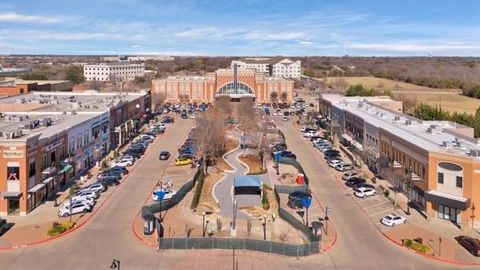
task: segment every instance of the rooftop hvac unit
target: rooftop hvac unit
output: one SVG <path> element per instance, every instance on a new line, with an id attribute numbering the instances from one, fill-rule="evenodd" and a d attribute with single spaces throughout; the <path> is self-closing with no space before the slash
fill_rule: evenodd
<path id="1" fill-rule="evenodd" d="M 470 151 L 470 155 L 474 157 L 480 157 L 480 150 L 475 149 L 471 149 Z"/>
<path id="2" fill-rule="evenodd" d="M 13 137 L 11 138 L 16 138 L 21 137 L 23 133 L 22 134 L 22 130 L 15 130 L 17 131 L 13 131 L 11 136 Z"/>
<path id="3" fill-rule="evenodd" d="M 399 121 L 400 120 L 400 116 L 395 116 L 394 119 L 395 121 Z"/>
<path id="4" fill-rule="evenodd" d="M 442 147 L 445 147 L 446 148 L 450 146 L 450 142 L 446 141 L 443 141 L 442 143 Z"/>
<path id="5" fill-rule="evenodd" d="M 411 120 L 406 120 L 405 123 L 405 125 L 411 125 L 412 124 Z"/>
<path id="6" fill-rule="evenodd" d="M 428 127 L 426 132 L 428 133 L 432 133 L 433 132 L 433 128 L 432 127 Z"/>

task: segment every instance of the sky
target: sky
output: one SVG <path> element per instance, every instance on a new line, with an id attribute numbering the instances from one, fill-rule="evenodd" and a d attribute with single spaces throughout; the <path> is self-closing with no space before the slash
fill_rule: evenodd
<path id="1" fill-rule="evenodd" d="M 480 1 L 476 0 L 381 0 L 234 0 L 42 0 L 0 0 L 0 54 L 155 54 L 178 55 L 237 56 L 277 55 L 298 56 L 320 55 L 331 56 L 480 56 Z"/>

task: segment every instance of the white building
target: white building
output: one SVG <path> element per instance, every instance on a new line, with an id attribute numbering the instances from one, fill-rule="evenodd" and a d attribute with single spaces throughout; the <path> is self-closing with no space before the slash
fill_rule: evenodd
<path id="1" fill-rule="evenodd" d="M 247 58 L 243 60 L 232 60 L 231 65 L 232 69 L 236 63 L 238 68 L 247 69 L 251 69 L 260 72 L 266 73 L 270 76 L 276 77 L 295 78 L 301 78 L 301 60 L 293 61 L 286 58 L 282 60 L 278 61 L 273 59 L 267 58 Z"/>
<path id="2" fill-rule="evenodd" d="M 136 77 L 143 77 L 145 74 L 145 68 L 144 64 L 133 64 L 126 62 L 116 62 L 112 63 L 106 63 L 98 64 L 84 65 L 84 76 L 87 81 L 99 81 L 122 80 L 132 80 Z"/>

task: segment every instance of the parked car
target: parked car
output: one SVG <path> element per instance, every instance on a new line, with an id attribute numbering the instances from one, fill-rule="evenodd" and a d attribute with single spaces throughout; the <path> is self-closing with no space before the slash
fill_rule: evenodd
<path id="1" fill-rule="evenodd" d="M 156 189 L 152 194 L 152 198 L 154 201 L 158 201 L 158 197 L 157 192 L 162 191 L 166 192 L 164 197 L 163 200 L 163 201 L 170 200 L 176 193 L 176 191 L 171 189 Z"/>
<path id="2" fill-rule="evenodd" d="M 123 160 L 127 160 L 132 162 L 133 163 L 134 163 L 136 159 L 135 158 L 134 156 L 126 154 L 123 155 L 119 157 L 121 158 L 118 159 Z"/>
<path id="3" fill-rule="evenodd" d="M 325 150 L 324 155 L 331 154 L 335 154 L 333 153 L 338 154 L 340 153 L 338 150 L 332 149 L 327 151 L 326 152 Z"/>
<path id="4" fill-rule="evenodd" d="M 407 221 L 405 217 L 398 215 L 392 213 L 382 218 L 380 221 L 383 224 L 391 227 L 405 223 Z"/>
<path id="5" fill-rule="evenodd" d="M 335 167 L 336 170 L 341 172 L 346 171 L 353 169 L 353 165 L 352 164 L 344 163 L 339 163 L 341 164 L 337 164 Z"/>
<path id="6" fill-rule="evenodd" d="M 360 176 L 357 172 L 351 171 L 344 173 L 342 177 L 342 179 L 346 181 L 350 179 L 351 178 L 355 177 L 359 177 Z"/>
<path id="7" fill-rule="evenodd" d="M 479 257 L 480 255 L 480 240 L 478 239 L 463 235 L 462 235 L 455 237 L 455 240 L 468 251 L 473 255 Z"/>
<path id="8" fill-rule="evenodd" d="M 76 192 L 76 194 L 77 196 L 89 198 L 98 199 L 100 196 L 100 191 L 88 190 L 82 189 Z"/>
<path id="9" fill-rule="evenodd" d="M 365 182 L 361 182 L 361 183 L 354 184 L 352 188 L 353 188 L 354 191 L 358 191 L 361 188 L 366 188 L 375 189 L 375 186 L 372 185 Z"/>
<path id="10" fill-rule="evenodd" d="M 126 167 L 134 165 L 132 164 L 134 163 L 130 160 L 126 159 L 125 160 L 119 159 L 120 160 L 115 160 L 111 162 L 110 167 L 117 167 L 115 166 Z"/>
<path id="11" fill-rule="evenodd" d="M 286 158 L 296 159 L 296 155 L 294 153 L 290 152 L 284 152 L 286 153 L 283 153 L 282 152 L 281 157 Z"/>
<path id="12" fill-rule="evenodd" d="M 340 159 L 335 159 L 328 161 L 328 165 L 333 168 L 339 164 L 341 164 L 343 161 Z"/>
<path id="13" fill-rule="evenodd" d="M 315 129 L 307 127 L 303 126 L 305 127 L 302 127 L 301 132 L 305 133 L 311 131 L 315 131 Z"/>
<path id="14" fill-rule="evenodd" d="M 360 198 L 363 198 L 376 195 L 376 190 L 374 189 L 369 188 L 365 187 L 360 187 L 356 192 L 355 190 L 354 195 Z"/>
<path id="15" fill-rule="evenodd" d="M 108 187 L 109 186 L 115 186 L 119 184 L 119 182 L 117 178 L 112 176 L 108 176 L 97 180 L 97 183 L 100 183 Z"/>
<path id="16" fill-rule="evenodd" d="M 106 171 L 104 172 L 103 172 L 97 175 L 97 179 L 99 179 L 111 177 L 115 178 L 116 180 L 120 180 L 121 178 L 121 176 L 117 173 L 110 171 Z"/>
<path id="17" fill-rule="evenodd" d="M 81 189 L 83 191 L 93 191 L 99 193 L 104 192 L 108 189 L 105 186 L 100 183 L 95 183 Z"/>
<path id="18" fill-rule="evenodd" d="M 159 157 L 160 160 L 168 160 L 170 156 L 170 153 L 167 151 L 161 151 Z"/>
<path id="19" fill-rule="evenodd" d="M 180 157 L 175 159 L 175 165 L 178 166 L 188 165 L 193 163 L 192 159 L 186 158 L 180 158 Z"/>
<path id="20" fill-rule="evenodd" d="M 67 207 L 68 206 L 65 206 L 61 207 L 58 211 L 58 216 L 63 217 L 67 217 L 70 215 L 72 215 L 80 213 L 85 213 L 91 211 L 92 208 L 87 203 L 83 202 L 77 202 Z"/>
<path id="21" fill-rule="evenodd" d="M 366 182 L 366 180 L 362 178 L 357 177 L 353 177 L 351 178 L 345 182 L 345 185 L 349 187 L 352 187 L 357 184 Z"/>
<path id="22" fill-rule="evenodd" d="M 308 138 L 314 136 L 319 136 L 319 133 L 317 131 L 313 130 L 306 132 L 303 134 L 303 138 L 304 137 Z"/>
<path id="23" fill-rule="evenodd" d="M 296 191 L 289 194 L 288 199 L 287 206 L 288 206 L 293 209 L 302 208 L 304 207 L 303 203 L 303 199 L 306 197 L 311 197 L 311 193 L 300 191 Z"/>
<path id="24" fill-rule="evenodd" d="M 124 167 L 120 166 L 116 166 L 114 167 L 113 167 L 107 170 L 106 172 L 109 172 L 115 175 L 120 175 L 121 177 L 127 174 L 128 174 L 129 170 Z"/>
<path id="25" fill-rule="evenodd" d="M 327 163 L 332 160 L 339 159 L 341 159 L 341 156 L 339 155 L 329 155 L 325 157 L 325 159 L 327 162 Z"/>
<path id="26" fill-rule="evenodd" d="M 0 235 L 7 231 L 9 227 L 9 226 L 6 220 L 1 218 L 0 219 Z"/>
<path id="27" fill-rule="evenodd" d="M 69 207 L 70 205 L 70 201 L 74 204 L 78 202 L 84 202 L 93 207 L 96 203 L 95 199 L 91 198 L 88 198 L 80 196 L 74 196 L 70 199 L 72 200 L 67 200 L 61 205 Z"/>

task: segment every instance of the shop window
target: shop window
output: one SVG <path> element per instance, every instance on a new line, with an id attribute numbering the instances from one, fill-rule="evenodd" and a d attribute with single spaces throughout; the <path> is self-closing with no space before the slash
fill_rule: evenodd
<path id="1" fill-rule="evenodd" d="M 35 161 L 33 161 L 29 163 L 29 177 L 35 176 L 36 172 L 36 166 Z"/>
<path id="2" fill-rule="evenodd" d="M 443 184 L 444 182 L 444 174 L 439 172 L 437 177 L 437 181 L 439 184 Z"/>
<path id="3" fill-rule="evenodd" d="M 42 171 L 46 169 L 47 167 L 47 156 L 45 155 L 41 157 L 41 167 Z"/>
<path id="4" fill-rule="evenodd" d="M 20 176 L 19 173 L 19 167 L 17 166 L 8 166 L 7 169 L 7 180 L 12 181 L 18 181 Z"/>
<path id="5" fill-rule="evenodd" d="M 459 176 L 457 176 L 456 179 L 456 187 L 461 188 L 463 187 L 463 177 Z"/>

